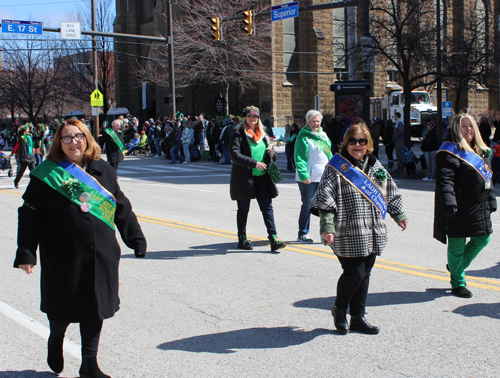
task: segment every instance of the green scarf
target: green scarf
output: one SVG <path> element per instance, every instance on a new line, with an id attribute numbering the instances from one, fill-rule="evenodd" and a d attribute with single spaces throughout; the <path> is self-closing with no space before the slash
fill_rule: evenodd
<path id="1" fill-rule="evenodd" d="M 27 148 L 26 146 L 27 154 L 29 155 L 33 155 L 33 141 L 30 135 L 29 134 L 27 135 L 22 135 L 21 138 L 25 141 Z"/>
<path id="2" fill-rule="evenodd" d="M 310 126 L 305 126 L 300 130 L 299 134 L 304 138 L 306 138 L 313 142 L 313 143 L 317 149 L 321 149 L 330 160 L 333 156 L 331 149 L 331 143 L 328 137 L 323 138 L 323 131 L 321 127 L 319 128 L 317 132 L 313 132 L 309 127 Z"/>

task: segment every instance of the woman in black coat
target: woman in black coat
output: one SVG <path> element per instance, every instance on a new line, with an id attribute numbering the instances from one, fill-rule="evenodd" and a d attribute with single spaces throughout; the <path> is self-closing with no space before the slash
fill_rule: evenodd
<path id="1" fill-rule="evenodd" d="M 257 199 L 267 230 L 271 246 L 271 252 L 286 247 L 282 240 L 278 238 L 274 220 L 274 214 L 271 200 L 279 194 L 276 186 L 266 171 L 268 164 L 276 159 L 275 153 L 267 137 L 260 119 L 259 108 L 250 105 L 243 110 L 244 120 L 231 135 L 229 147 L 231 159 L 233 163 L 231 172 L 230 187 L 230 198 L 237 201 L 238 208 L 237 212 L 238 248 L 252 251 L 253 245 L 246 237 L 246 225 L 251 199 Z"/>
<path id="2" fill-rule="evenodd" d="M 35 158 L 33 146 L 33 140 L 29 132 L 29 128 L 30 124 L 28 123 L 23 126 L 19 128 L 17 136 L 19 148 L 18 150 L 20 167 L 14 180 L 14 184 L 15 188 L 19 189 L 19 183 L 23 176 L 27 167 L 32 171 L 35 167 L 36 160 Z"/>
<path id="3" fill-rule="evenodd" d="M 491 151 L 482 140 L 478 127 L 474 119 L 468 114 L 459 113 L 452 120 L 450 127 L 450 133 L 436 155 L 436 184 L 434 226 L 434 238 L 445 244 L 448 240 L 448 261 L 447 268 L 450 272 L 451 278 L 452 294 L 461 297 L 471 298 L 472 294 L 466 287 L 465 270 L 479 253 L 488 243 L 493 232 L 490 214 L 498 209 L 495 194 L 492 187 L 491 178 L 490 159 Z M 466 244 L 466 238 L 471 239 Z"/>
<path id="4" fill-rule="evenodd" d="M 80 370 L 80 377 L 109 377 L 101 372 L 97 364 L 96 356 L 103 320 L 112 317 L 119 308 L 118 285 L 118 269 L 120 257 L 120 249 L 115 234 L 115 224 L 127 246 L 135 251 L 135 257 L 144 257 L 146 252 L 146 241 L 130 203 L 119 187 L 115 170 L 100 158 L 100 149 L 85 125 L 77 120 L 68 120 L 57 128 L 47 159 L 31 173 L 31 180 L 23 196 L 24 204 L 19 209 L 18 247 L 14 266 L 31 274 L 37 262 L 36 250 L 39 246 L 41 270 L 41 310 L 47 314 L 50 326 L 50 336 L 48 342 L 48 363 L 53 372 L 60 373 L 63 369 L 63 340 L 66 329 L 70 323 L 79 323 L 82 340 L 82 364 Z"/>

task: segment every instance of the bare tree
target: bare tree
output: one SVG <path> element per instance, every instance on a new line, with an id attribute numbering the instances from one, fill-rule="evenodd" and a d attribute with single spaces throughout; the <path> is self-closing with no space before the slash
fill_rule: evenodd
<path id="1" fill-rule="evenodd" d="M 14 79 L 14 72 L 5 68 L 0 71 L 0 109 L 5 109 L 10 115 L 10 119 L 13 120 L 15 116 L 15 113 L 18 108 L 18 93 L 17 93 L 20 88 L 15 84 Z"/>
<path id="2" fill-rule="evenodd" d="M 88 103 L 91 93 L 95 90 L 94 75 L 94 69 L 91 44 L 92 38 L 89 36 L 82 36 L 82 40 L 69 44 L 70 48 L 70 54 L 64 58 L 64 66 L 68 81 L 74 89 L 71 94 L 76 98 Z M 103 95 L 104 99 L 103 111 L 105 115 L 115 102 L 116 98 L 115 93 L 115 82 L 113 48 L 113 41 L 108 37 L 96 36 L 97 52 L 97 58 L 98 88 Z M 96 0 L 96 25 L 97 31 L 106 32 L 113 32 L 113 22 L 114 18 L 113 3 L 111 0 Z M 68 16 L 80 23 L 82 29 L 92 30 L 92 14 L 90 5 L 90 1 L 86 0 L 86 7 L 82 7 Z"/>
<path id="3" fill-rule="evenodd" d="M 487 17 L 482 17 L 474 12 L 466 14 L 462 14 L 461 27 L 456 30 L 454 34 L 450 36 L 443 41 L 444 48 L 443 57 L 443 82 L 447 87 L 455 92 L 455 112 L 457 113 L 465 107 L 468 107 L 467 100 L 463 101 L 462 94 L 467 93 L 471 84 L 486 84 L 488 80 L 489 76 L 487 72 L 489 65 L 494 59 L 494 49 L 489 46 L 489 32 L 492 26 Z"/>
<path id="4" fill-rule="evenodd" d="M 56 87 L 60 84 L 61 80 L 59 73 L 61 67 L 60 50 L 54 47 L 54 42 L 48 41 L 46 39 L 40 40 L 36 38 L 27 38 L 22 40 L 4 39 L 3 44 L 3 64 L 8 72 L 6 75 L 2 75 L 2 80 L 8 83 L 10 79 L 17 87 L 15 98 L 16 98 L 18 107 L 25 112 L 31 122 L 35 122 L 37 118 L 50 99 Z"/>
<path id="5" fill-rule="evenodd" d="M 411 98 L 411 91 L 419 87 L 429 86 L 437 81 L 435 60 L 436 54 L 436 29 L 434 0 L 408 0 L 404 2 L 393 0 L 382 1 L 372 0 L 365 3 L 369 12 L 369 18 L 365 12 L 364 21 L 358 24 L 358 31 L 361 36 L 359 45 L 362 64 L 375 60 L 379 65 L 389 70 L 398 72 L 406 99 Z M 406 101 L 404 111 L 405 135 L 405 144 L 410 144 L 411 128 L 410 115 L 411 105 L 410 101 Z"/>
<path id="6" fill-rule="evenodd" d="M 216 2 L 209 0 L 179 0 L 178 4 L 182 12 L 181 18 L 173 21 L 176 85 L 180 87 L 194 84 L 207 85 L 216 85 L 221 87 L 226 101 L 226 113 L 229 112 L 228 96 L 229 86 L 234 85 L 238 87 L 241 93 L 261 83 L 267 83 L 271 81 L 271 51 L 270 24 L 254 21 L 255 35 L 249 35 L 243 30 L 244 24 L 242 20 L 224 21 L 230 18 L 243 15 L 243 11 L 253 10 L 255 14 L 269 9 L 270 1 L 230 0 Z M 150 82 L 162 86 L 168 86 L 168 53 L 165 46 L 152 45 L 149 59 L 145 65 L 140 65 L 137 74 L 142 82 Z M 214 41 L 211 18 L 217 18 L 221 19 L 222 40 Z"/>

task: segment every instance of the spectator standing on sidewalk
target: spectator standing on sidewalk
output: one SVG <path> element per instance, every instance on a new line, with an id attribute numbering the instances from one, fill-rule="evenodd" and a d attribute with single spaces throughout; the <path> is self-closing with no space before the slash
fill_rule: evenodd
<path id="1" fill-rule="evenodd" d="M 184 154 L 185 160 L 182 164 L 190 164 L 191 162 L 190 148 L 194 137 L 194 132 L 192 126 L 193 126 L 192 121 L 189 120 L 184 122 L 183 127 L 182 137 L 181 140 L 183 147 Z"/>
<path id="2" fill-rule="evenodd" d="M 427 166 L 427 176 L 423 178 L 424 181 L 435 180 L 436 176 L 436 153 L 440 146 L 439 141 L 436 130 L 436 124 L 435 120 L 430 120 L 426 126 L 428 131 L 424 138 L 422 142 L 421 149 L 424 154 Z"/>
<path id="3" fill-rule="evenodd" d="M 404 122 L 401 118 L 401 114 L 398 112 L 396 112 L 395 115 L 396 124 L 393 135 L 392 139 L 394 143 L 396 152 L 397 162 L 397 168 L 394 173 L 398 174 L 404 171 L 403 152 L 402 150 L 404 145 L 404 135 L 405 127 Z"/>

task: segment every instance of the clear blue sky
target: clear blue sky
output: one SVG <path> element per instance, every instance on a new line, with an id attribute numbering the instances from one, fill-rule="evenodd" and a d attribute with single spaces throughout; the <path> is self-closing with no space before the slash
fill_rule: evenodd
<path id="1" fill-rule="evenodd" d="M 52 27 L 59 27 L 61 22 L 71 22 L 76 20 L 68 19 L 67 15 L 71 10 L 75 10 L 79 7 L 88 7 L 90 13 L 90 0 L 4 0 L 0 0 L 0 19 L 16 20 L 37 21 L 43 22 L 43 26 Z"/>

